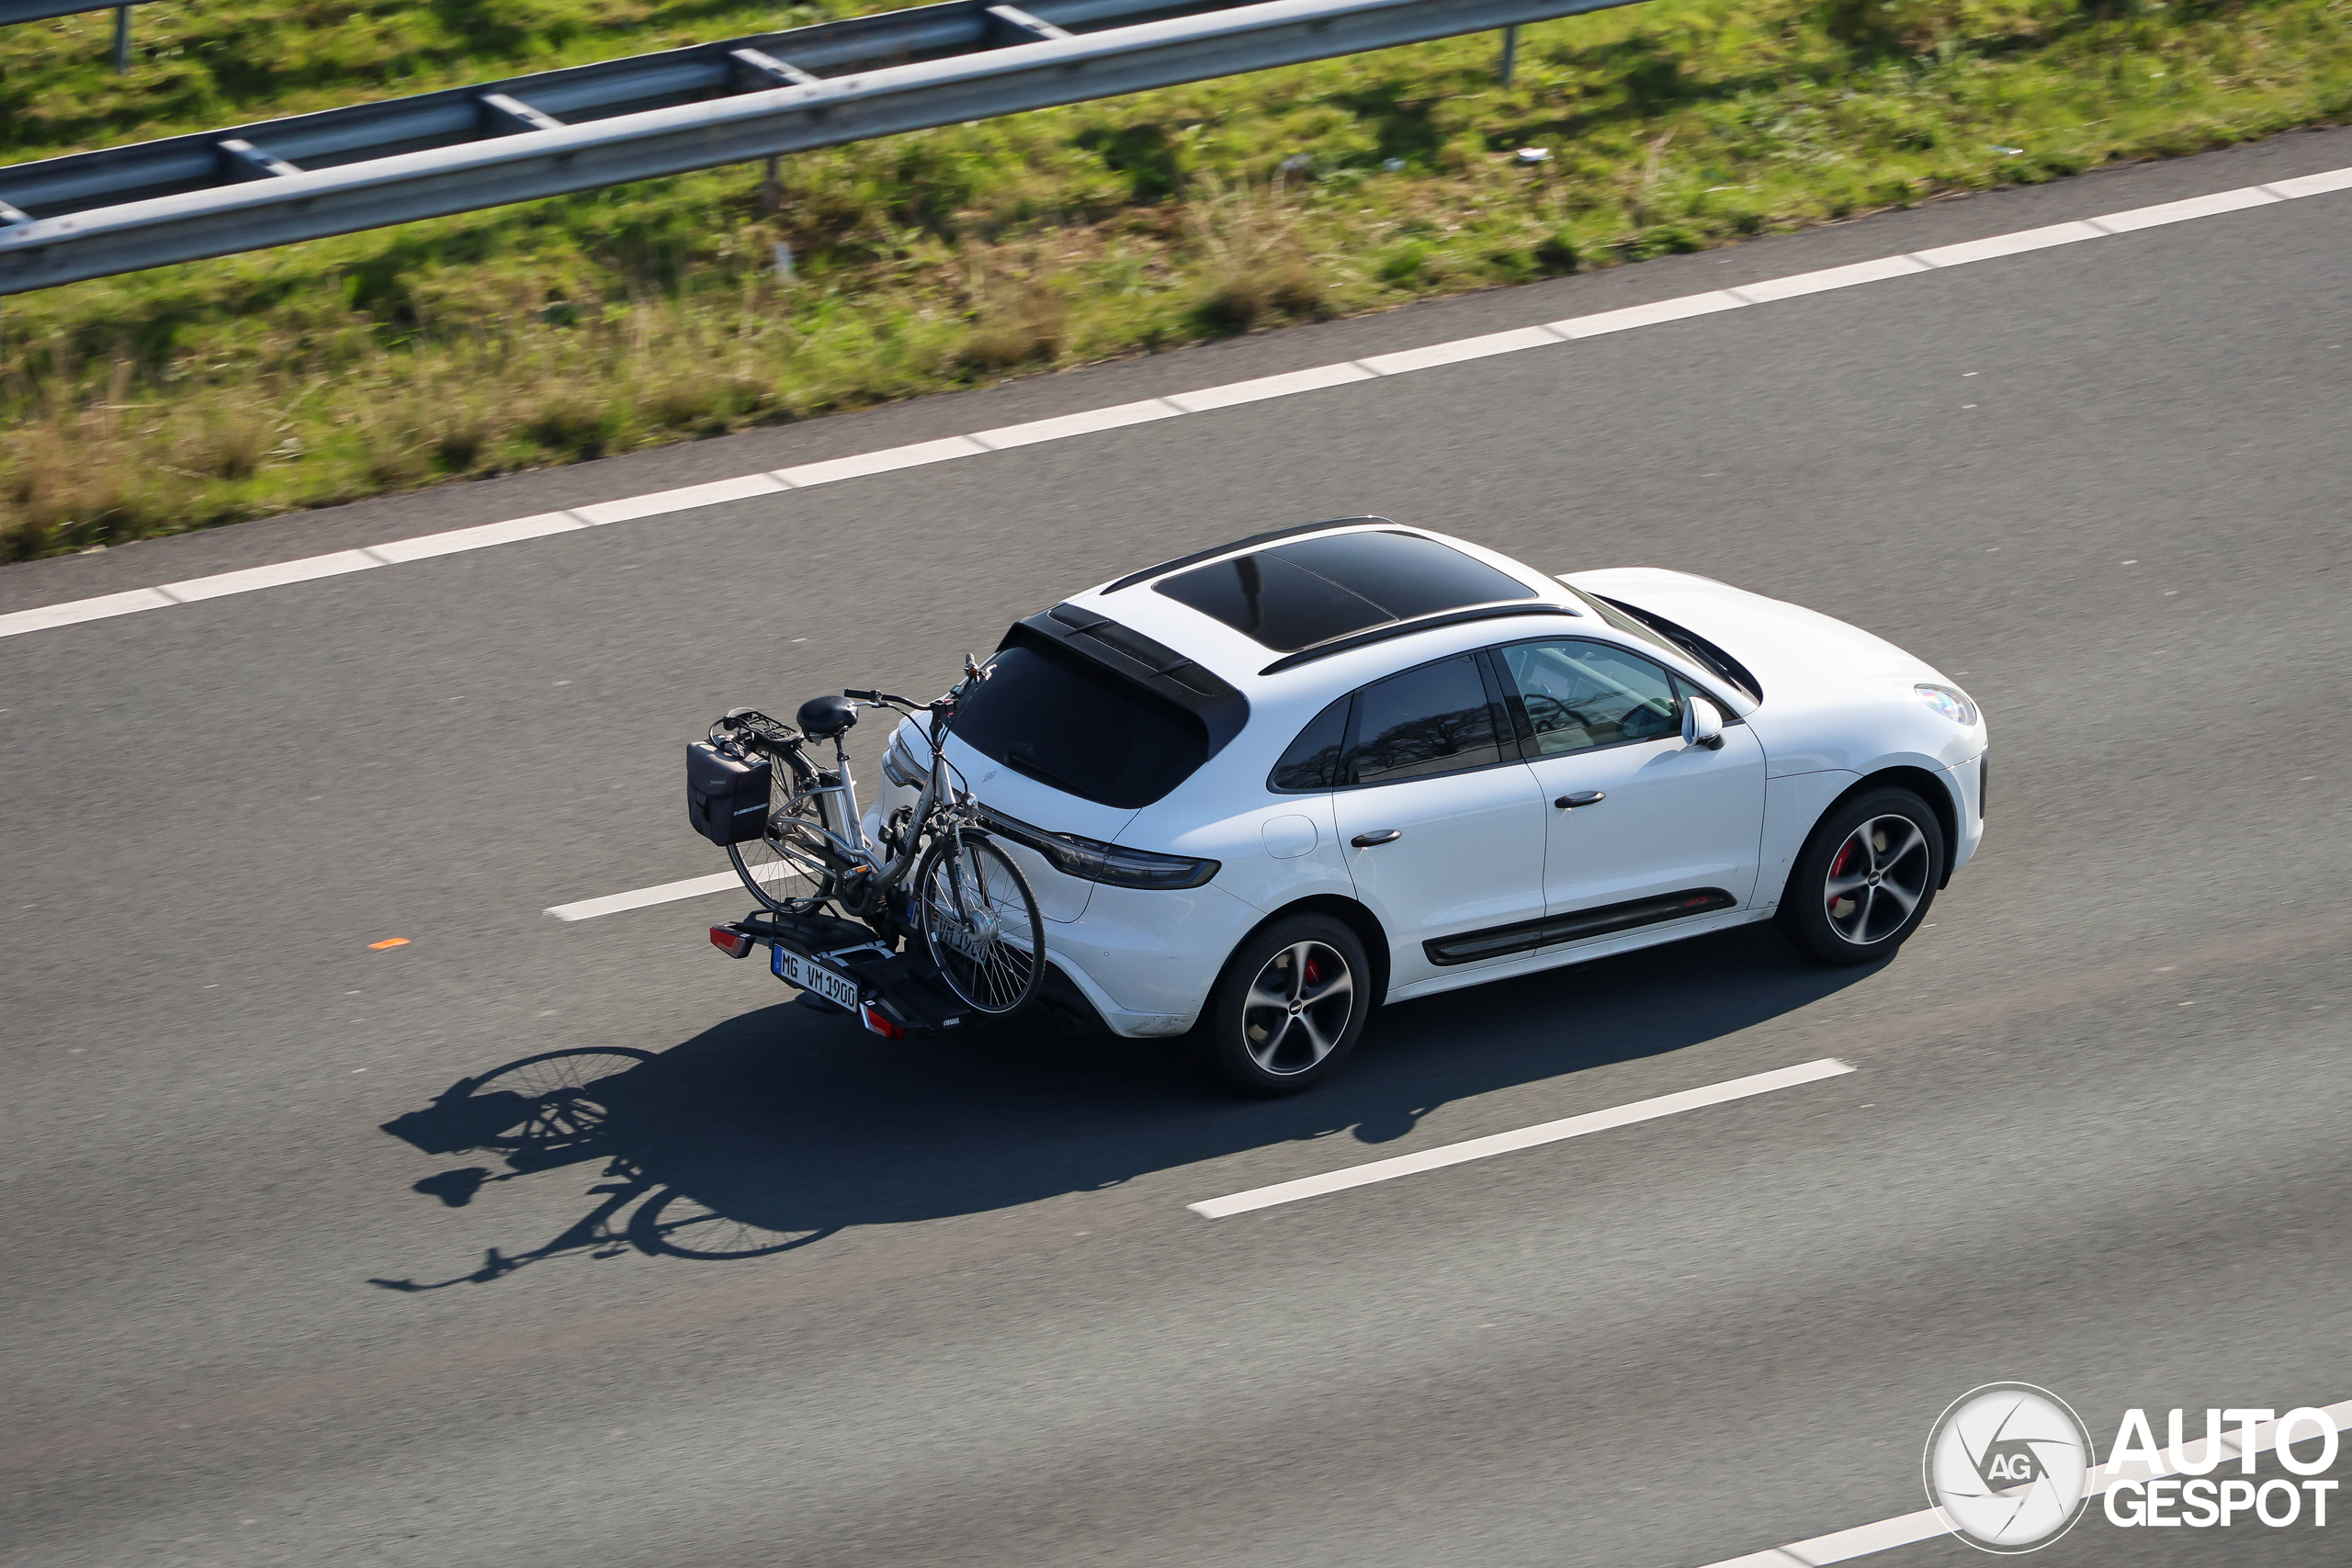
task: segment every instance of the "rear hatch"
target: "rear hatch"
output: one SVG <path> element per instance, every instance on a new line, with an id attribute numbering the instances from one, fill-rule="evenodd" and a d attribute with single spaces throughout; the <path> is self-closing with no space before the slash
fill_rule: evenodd
<path id="1" fill-rule="evenodd" d="M 1003 840 L 1037 893 L 1041 912 L 1049 921 L 1072 922 L 1084 913 L 1095 883 L 1060 871 L 1023 839 L 1069 835 L 1113 843 L 1142 807 L 1162 797 L 1198 768 L 1210 752 L 1208 732 L 1197 716 L 1134 679 L 1054 639 L 1017 626 L 989 664 L 989 679 L 965 696 L 947 750 L 972 793 L 1001 825 Z"/>
<path id="2" fill-rule="evenodd" d="M 1114 808 L 1079 797 L 1021 773 L 951 734 L 947 749 L 950 761 L 963 773 L 964 781 L 1001 829 L 998 838 L 1029 881 L 1038 898 L 1040 913 L 1050 922 L 1069 923 L 1083 915 L 1095 883 L 1056 870 L 1044 855 L 1020 840 L 1023 835 L 1070 834 L 1110 842 L 1137 813 L 1133 809 Z"/>

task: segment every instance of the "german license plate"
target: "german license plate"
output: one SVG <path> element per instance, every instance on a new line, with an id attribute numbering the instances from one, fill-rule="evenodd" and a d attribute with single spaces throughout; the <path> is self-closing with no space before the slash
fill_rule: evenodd
<path id="1" fill-rule="evenodd" d="M 801 990 L 809 991 L 853 1012 L 859 1009 L 861 998 L 858 984 L 807 955 L 776 942 L 772 947 L 772 970 L 779 978 Z"/>

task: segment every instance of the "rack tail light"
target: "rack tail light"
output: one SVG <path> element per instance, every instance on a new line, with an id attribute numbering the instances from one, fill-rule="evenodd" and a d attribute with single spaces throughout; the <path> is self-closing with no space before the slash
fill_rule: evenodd
<path id="1" fill-rule="evenodd" d="M 754 944 L 751 936 L 727 926 L 711 926 L 708 932 L 708 939 L 711 944 L 733 958 L 740 959 L 748 955 Z"/>

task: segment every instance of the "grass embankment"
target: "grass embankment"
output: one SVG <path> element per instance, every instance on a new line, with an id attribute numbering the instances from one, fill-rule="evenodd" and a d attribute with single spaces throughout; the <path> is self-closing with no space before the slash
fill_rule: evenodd
<path id="1" fill-rule="evenodd" d="M 24 558 L 479 474 L 565 461 L 1274 324 L 1680 251 L 1888 206 L 2352 117 L 2352 0 L 2215 4 L 2132 0 L 1657 0 L 1524 29 L 1516 84 L 1498 85 L 1494 38 L 1461 39 L 790 158 L 783 209 L 763 210 L 757 169 L 731 169 L 90 283 L 0 302 L 0 558 Z M 378 0 L 165 0 L 139 7 L 140 60 L 120 82 L 105 66 L 107 13 L 0 29 L 0 163 L 814 20 L 826 11 L 695 0 L 503 0 L 495 7 Z M 791 244 L 797 276 L 775 276 L 775 243 Z"/>

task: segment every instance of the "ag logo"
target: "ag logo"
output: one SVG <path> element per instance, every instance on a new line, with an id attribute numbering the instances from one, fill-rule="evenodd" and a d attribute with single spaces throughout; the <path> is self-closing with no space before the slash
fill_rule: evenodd
<path id="1" fill-rule="evenodd" d="M 1970 1545 L 1996 1553 L 2017 1553 L 2036 1550 L 2066 1531 L 2084 1511 L 2086 1471 L 2095 1461 L 2086 1430 L 2069 1406 L 2046 1390 L 2022 1383 L 1996 1383 L 1974 1389 L 1950 1406 L 1934 1426 L 1922 1463 L 1927 1491 L 1953 1533 Z"/>
<path id="2" fill-rule="evenodd" d="M 1990 1443 L 1982 1458 L 1979 1472 L 1988 1490 L 2043 1479 L 2043 1472 L 2029 1441 L 2012 1438 Z"/>

